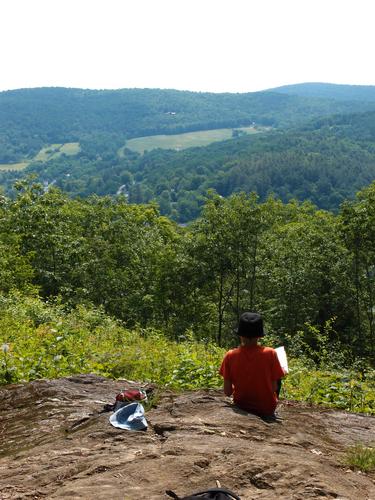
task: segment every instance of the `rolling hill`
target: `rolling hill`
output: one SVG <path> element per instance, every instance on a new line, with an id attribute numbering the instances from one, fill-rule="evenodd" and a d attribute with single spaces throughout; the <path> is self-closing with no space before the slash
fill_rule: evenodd
<path id="1" fill-rule="evenodd" d="M 58 88 L 37 88 L 0 92 L 0 164 L 19 162 L 36 155 L 40 149 L 50 144 L 78 142 L 100 136 L 102 141 L 115 139 L 123 143 L 126 139 L 150 135 L 169 134 L 201 130 L 247 126 L 253 124 L 284 128 L 299 125 L 311 119 L 336 113 L 345 113 L 375 109 L 375 103 L 359 102 L 354 103 L 271 92 L 259 92 L 240 94 L 221 94 L 151 89 L 93 90 Z"/>
<path id="2" fill-rule="evenodd" d="M 310 82 L 312 83 L 307 83 L 288 85 L 270 89 L 270 91 L 282 94 L 313 98 L 326 99 L 333 99 L 337 101 L 360 101 L 375 102 L 375 86 L 357 85 L 349 85 L 325 83 L 320 83 Z"/>
<path id="3" fill-rule="evenodd" d="M 248 94 L 217 94 L 145 89 L 106 91 L 54 88 L 20 90 L 0 93 L 0 164 L 27 162 L 25 171 L 0 172 L 0 183 L 9 194 L 14 180 L 33 172 L 46 186 L 52 183 L 74 196 L 124 194 L 130 202 L 141 203 L 157 200 L 162 213 L 182 222 L 190 221 L 198 215 L 208 190 L 213 189 L 223 196 L 240 191 L 256 191 L 262 200 L 273 193 L 284 201 L 294 198 L 311 201 L 321 208 L 335 210 L 341 202 L 375 179 L 375 100 L 370 99 L 375 87 L 358 87 L 321 84 L 305 84 Z M 150 143 L 157 147 L 156 135 L 161 133 L 172 136 L 168 144 L 174 144 L 172 134 L 193 131 L 199 134 L 220 127 L 233 130 L 253 123 L 267 133 L 244 136 L 234 133 L 232 139 L 180 151 L 156 149 L 138 153 L 128 148 L 126 142 L 139 137 L 152 136 Z M 74 144 L 74 150 L 62 147 L 58 154 L 40 154 L 51 150 L 52 144 Z M 368 100 L 358 100 L 362 94 Z M 302 95 L 288 95 L 298 91 Z"/>

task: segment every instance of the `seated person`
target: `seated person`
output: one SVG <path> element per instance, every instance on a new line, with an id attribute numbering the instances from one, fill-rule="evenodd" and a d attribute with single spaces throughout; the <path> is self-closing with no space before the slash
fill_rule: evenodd
<path id="1" fill-rule="evenodd" d="M 237 332 L 241 341 L 241 346 L 227 352 L 221 365 L 220 372 L 224 379 L 224 392 L 227 397 L 233 395 L 234 404 L 244 410 L 265 417 L 273 417 L 278 402 L 277 393 L 279 382 L 284 375 L 275 350 L 271 348 L 258 345 L 258 339 L 264 336 L 263 319 L 259 314 L 252 312 L 246 312 L 241 315 Z"/>

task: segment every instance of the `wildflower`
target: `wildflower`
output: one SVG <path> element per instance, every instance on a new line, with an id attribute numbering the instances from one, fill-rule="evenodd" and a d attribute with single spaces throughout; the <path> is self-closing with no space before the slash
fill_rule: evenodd
<path id="1" fill-rule="evenodd" d="M 9 344 L 5 343 L 3 345 L 2 343 L 1 349 L 5 354 L 9 352 L 10 346 L 9 348 Z"/>

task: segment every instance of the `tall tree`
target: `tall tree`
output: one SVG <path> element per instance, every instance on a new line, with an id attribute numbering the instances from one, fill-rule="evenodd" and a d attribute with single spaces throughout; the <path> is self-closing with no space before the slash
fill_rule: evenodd
<path id="1" fill-rule="evenodd" d="M 368 351 L 375 356 L 375 183 L 372 184 L 358 193 L 355 201 L 342 204 L 340 216 L 343 237 L 352 257 L 352 274 L 355 288 L 356 306 L 356 346 L 358 351 L 362 353 Z"/>
<path id="2" fill-rule="evenodd" d="M 223 340 L 223 330 L 224 324 L 229 328 L 236 323 L 243 309 L 252 308 L 255 301 L 255 286 L 257 267 L 257 257 L 259 238 L 262 230 L 261 213 L 255 194 L 247 195 L 243 193 L 234 195 L 229 198 L 225 199 L 218 195 L 212 194 L 205 206 L 201 217 L 193 227 L 193 250 L 199 275 L 201 289 L 213 299 L 215 305 L 217 320 L 217 341 L 220 345 Z"/>

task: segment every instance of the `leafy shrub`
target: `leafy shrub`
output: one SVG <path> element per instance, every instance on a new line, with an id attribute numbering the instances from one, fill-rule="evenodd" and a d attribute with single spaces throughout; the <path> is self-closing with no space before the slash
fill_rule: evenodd
<path id="1" fill-rule="evenodd" d="M 159 332 L 150 329 L 130 331 L 122 327 L 119 322 L 109 317 L 100 309 L 80 306 L 66 313 L 60 304 L 46 304 L 36 298 L 23 298 L 19 296 L 0 301 L 0 383 L 27 381 L 39 378 L 53 378 L 78 373 L 92 372 L 115 378 L 124 378 L 155 382 L 175 388 L 217 387 L 220 382 L 217 370 L 224 351 L 212 345 L 195 343 L 190 340 L 178 343 L 169 340 Z"/>
<path id="2" fill-rule="evenodd" d="M 282 396 L 287 399 L 292 399 L 307 402 L 313 404 L 320 404 L 328 407 L 337 408 L 348 411 L 375 414 L 375 371 L 370 369 L 363 373 L 349 370 L 333 371 L 324 371 L 311 368 L 307 366 L 303 361 L 291 360 L 290 367 L 290 372 L 284 381 Z"/>
<path id="3" fill-rule="evenodd" d="M 225 350 L 206 341 L 196 342 L 191 332 L 187 332 L 183 341 L 177 342 L 170 340 L 161 332 L 151 329 L 141 329 L 127 330 L 117 321 L 109 317 L 100 309 L 87 306 L 79 306 L 67 312 L 59 302 L 47 304 L 34 297 L 11 296 L 6 299 L 0 297 L 0 384 L 5 384 L 42 378 L 53 378 L 82 373 L 95 373 L 110 377 L 153 382 L 159 385 L 177 389 L 217 388 L 222 386 L 222 378 L 217 374 Z M 322 370 L 306 363 L 305 359 L 300 360 L 291 358 L 290 371 L 283 384 L 282 397 L 350 411 L 375 414 L 375 371 L 369 369 L 353 370 Z"/>

